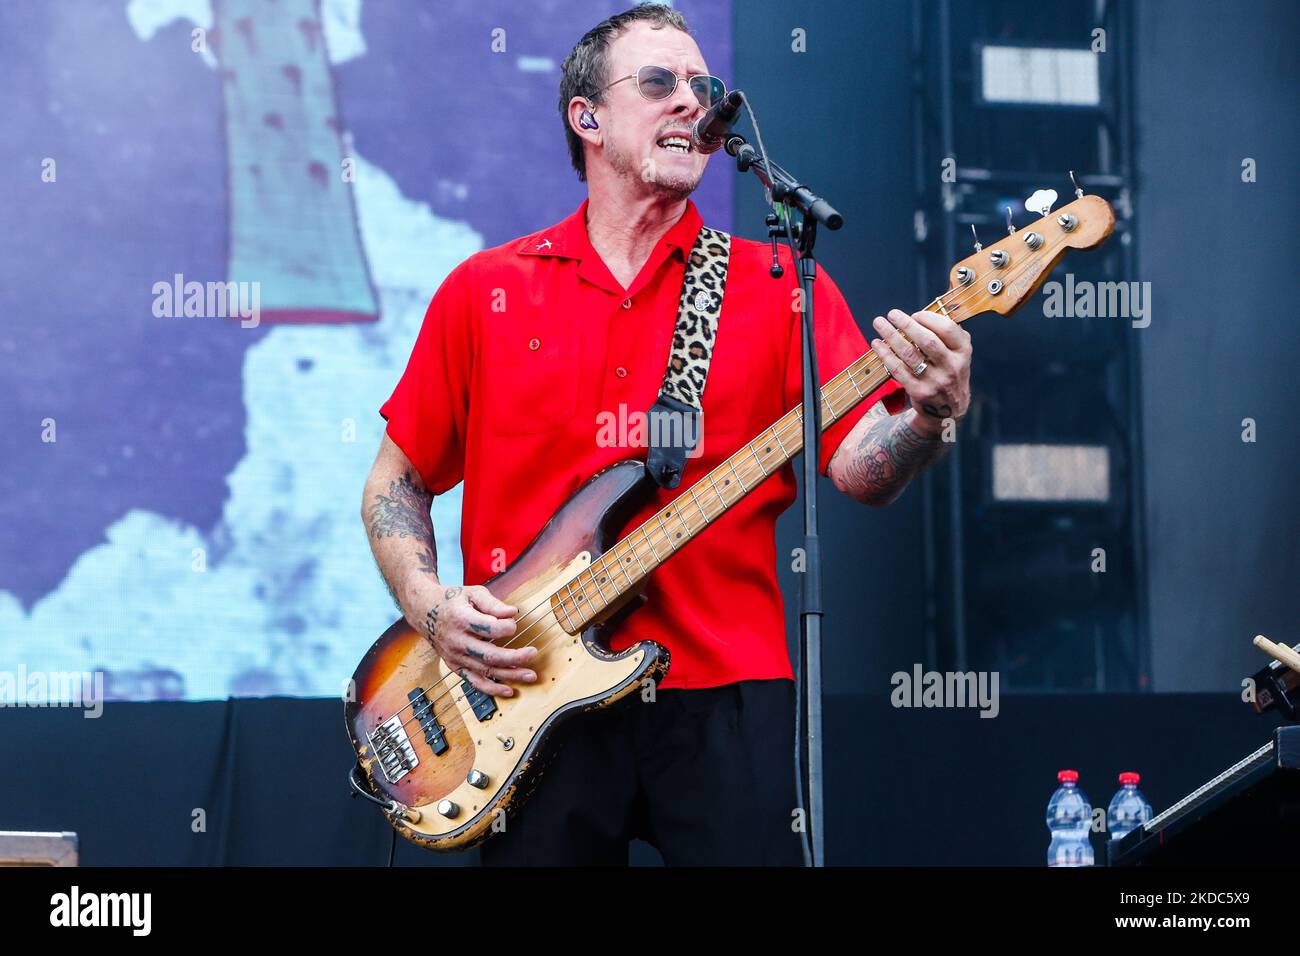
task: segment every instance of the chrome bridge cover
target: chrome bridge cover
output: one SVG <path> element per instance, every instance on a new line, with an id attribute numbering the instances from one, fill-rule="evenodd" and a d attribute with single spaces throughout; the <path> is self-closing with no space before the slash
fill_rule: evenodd
<path id="1" fill-rule="evenodd" d="M 376 728 L 369 736 L 370 745 L 389 784 L 397 782 L 420 763 L 404 727 L 400 715 L 396 715 Z"/>

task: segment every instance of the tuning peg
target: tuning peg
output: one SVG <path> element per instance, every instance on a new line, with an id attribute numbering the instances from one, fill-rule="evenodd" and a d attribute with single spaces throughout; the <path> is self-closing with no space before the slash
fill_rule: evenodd
<path id="1" fill-rule="evenodd" d="M 979 239 L 974 223 L 970 224 L 974 241 L 974 248 L 976 253 L 982 251 L 983 246 Z"/>
<path id="2" fill-rule="evenodd" d="M 1016 231 L 1012 218 L 1012 211 L 1010 206 L 1005 207 L 1006 213 L 1006 218 L 1008 233 L 1010 235 L 1014 235 Z"/>
<path id="3" fill-rule="evenodd" d="M 1070 170 L 1069 174 L 1073 184 L 1076 198 L 1083 198 L 1084 193 L 1076 178 L 1073 170 Z"/>

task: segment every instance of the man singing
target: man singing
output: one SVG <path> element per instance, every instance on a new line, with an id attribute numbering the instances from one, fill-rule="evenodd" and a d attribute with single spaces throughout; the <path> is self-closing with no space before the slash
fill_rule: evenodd
<path id="1" fill-rule="evenodd" d="M 477 253 L 453 270 L 433 297 L 404 375 L 382 408 L 388 428 L 365 488 L 362 511 L 376 560 L 408 623 L 425 634 L 441 657 L 487 694 L 506 699 L 536 680 L 533 647 L 509 647 L 516 611 L 480 585 L 516 558 L 569 495 L 597 470 L 647 451 L 608 437 L 654 404 L 664 377 L 688 255 L 703 224 L 690 197 L 709 160 L 691 145 L 690 127 L 726 90 L 709 69 L 682 16 L 667 6 L 643 5 L 611 17 L 585 34 L 562 64 L 560 109 L 573 164 L 589 189 L 586 201 L 566 220 L 523 238 Z M 800 865 L 802 854 L 793 755 L 794 687 L 775 568 L 775 520 L 797 497 L 794 471 L 788 463 L 648 577 L 646 604 L 626 618 L 610 643 L 616 650 L 647 639 L 668 647 L 672 666 L 649 700 L 635 693 L 607 709 L 570 717 L 552 731 L 558 749 L 536 792 L 482 848 L 484 864 L 625 864 L 631 838 L 653 843 L 669 865 Z M 843 494 L 870 505 L 888 504 L 943 451 L 945 420 L 961 421 L 969 404 L 970 338 L 942 314 L 893 312 L 875 319 L 873 348 L 894 378 L 823 433 L 819 468 Z M 630 531 L 801 401 L 801 332 L 796 273 L 787 254 L 783 280 L 770 277 L 771 251 L 766 243 L 733 239 L 716 342 L 702 399 L 703 433 L 676 489 L 663 489 L 626 527 Z M 823 271 L 815 286 L 818 368 L 824 384 L 869 348 L 836 286 Z M 438 578 L 430 502 L 463 480 L 464 586 L 446 586 Z"/>

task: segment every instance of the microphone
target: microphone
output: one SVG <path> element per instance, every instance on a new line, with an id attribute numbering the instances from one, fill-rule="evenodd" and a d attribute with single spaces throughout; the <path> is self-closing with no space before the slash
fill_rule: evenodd
<path id="1" fill-rule="evenodd" d="M 705 154 L 710 154 L 722 148 L 724 144 L 726 135 L 739 117 L 743 100 L 743 93 L 738 90 L 733 90 L 701 116 L 691 128 L 691 143 L 696 150 Z"/>

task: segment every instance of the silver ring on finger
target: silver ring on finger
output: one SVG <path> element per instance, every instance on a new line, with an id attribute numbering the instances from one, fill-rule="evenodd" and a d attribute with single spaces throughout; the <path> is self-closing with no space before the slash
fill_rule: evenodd
<path id="1" fill-rule="evenodd" d="M 918 377 L 922 375 L 928 367 L 928 363 L 923 360 L 913 369 L 913 374 Z"/>

